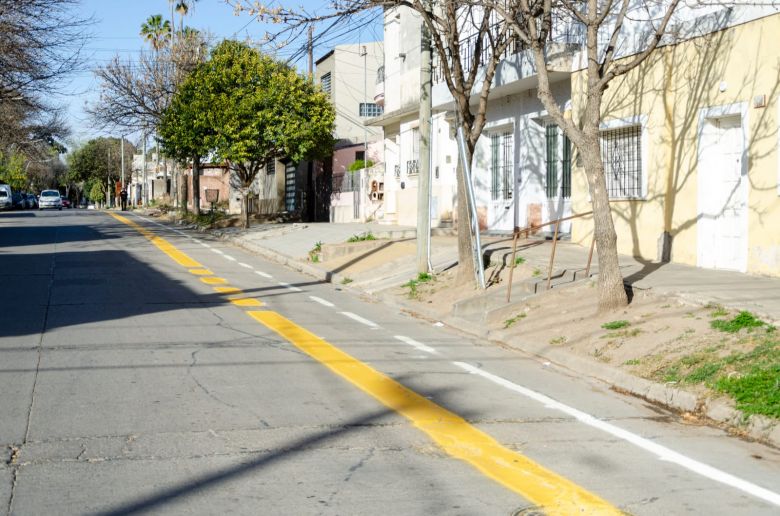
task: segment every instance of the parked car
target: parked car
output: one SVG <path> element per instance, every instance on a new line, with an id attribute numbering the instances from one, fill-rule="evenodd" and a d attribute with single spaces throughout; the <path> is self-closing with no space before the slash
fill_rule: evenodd
<path id="1" fill-rule="evenodd" d="M 38 206 L 38 201 L 36 195 L 31 193 L 30 193 L 25 194 L 25 195 L 27 203 L 27 208 L 30 209 L 36 209 Z"/>
<path id="2" fill-rule="evenodd" d="M 62 200 L 59 191 L 55 190 L 43 190 L 40 195 L 39 200 L 39 211 L 47 208 L 51 209 L 55 209 L 62 210 Z"/>
<path id="3" fill-rule="evenodd" d="M 63 196 L 61 196 L 62 207 L 70 209 L 72 206 L 70 201 L 67 197 Z"/>
<path id="4" fill-rule="evenodd" d="M 12 191 L 9 185 L 5 184 L 0 184 L 0 210 L 9 210 L 13 208 L 12 195 Z"/>
<path id="5" fill-rule="evenodd" d="M 21 210 L 25 209 L 25 200 L 21 192 L 12 192 L 12 208 L 17 210 Z"/>

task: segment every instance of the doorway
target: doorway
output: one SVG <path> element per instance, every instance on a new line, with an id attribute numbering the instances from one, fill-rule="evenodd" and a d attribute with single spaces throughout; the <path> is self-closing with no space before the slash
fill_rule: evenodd
<path id="1" fill-rule="evenodd" d="M 705 118 L 701 129 L 699 145 L 698 178 L 698 266 L 707 268 L 733 270 L 743 272 L 747 269 L 748 228 L 747 199 L 748 194 L 745 134 L 743 126 L 744 118 L 738 114 L 718 117 Z"/>

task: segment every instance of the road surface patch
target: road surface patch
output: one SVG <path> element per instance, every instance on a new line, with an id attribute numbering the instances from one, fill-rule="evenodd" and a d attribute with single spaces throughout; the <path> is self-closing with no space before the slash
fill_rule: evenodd
<path id="1" fill-rule="evenodd" d="M 158 236 L 134 222 L 122 216 L 112 213 L 108 213 L 113 217 L 119 221 L 131 226 L 153 243 L 157 247 L 178 264 L 188 268 L 202 268 L 202 265 L 184 253 L 180 251 L 166 240 Z"/>
<path id="2" fill-rule="evenodd" d="M 238 288 L 230 286 L 224 286 L 220 287 L 214 287 L 214 291 L 225 294 L 237 294 L 242 292 L 242 290 Z"/>
<path id="3" fill-rule="evenodd" d="M 199 278 L 202 282 L 207 284 L 212 285 L 226 284 L 228 282 L 224 278 L 212 276 L 204 276 L 206 277 L 201 277 Z"/>
<path id="4" fill-rule="evenodd" d="M 708 465 L 697 461 L 648 439 L 642 437 L 555 400 L 545 395 L 509 381 L 503 378 L 487 372 L 473 365 L 461 362 L 453 362 L 453 364 L 471 373 L 485 378 L 514 392 L 518 393 L 543 404 L 547 408 L 560 411 L 591 427 L 601 430 L 630 443 L 655 455 L 661 460 L 679 465 L 702 476 L 740 490 L 751 495 L 769 502 L 780 507 L 780 494 L 771 491 L 751 483 Z"/>
<path id="5" fill-rule="evenodd" d="M 247 311 L 249 315 L 346 380 L 373 397 L 382 404 L 404 416 L 436 442 L 447 453 L 470 464 L 482 473 L 532 502 L 543 507 L 546 515 L 597 514 L 624 514 L 606 501 L 522 455 L 503 446 L 487 434 L 477 429 L 462 418 L 411 390 L 273 311 Z"/>
<path id="6" fill-rule="evenodd" d="M 416 427 L 425 433 L 447 453 L 471 465 L 483 474 L 535 504 L 543 507 L 546 515 L 594 514 L 605 515 L 624 514 L 611 504 L 574 483 L 534 462 L 521 454 L 507 448 L 454 413 L 438 405 L 353 357 L 275 312 L 252 310 L 246 312 L 255 320 L 279 335 L 335 373 L 409 420 Z M 166 241 L 126 218 L 112 214 L 118 220 L 132 226 L 175 261 L 189 268 L 204 267 Z M 347 317 L 377 329 L 379 325 L 350 312 L 338 312 Z M 225 279 L 213 276 L 201 276 L 199 281 L 211 285 L 228 283 Z"/>

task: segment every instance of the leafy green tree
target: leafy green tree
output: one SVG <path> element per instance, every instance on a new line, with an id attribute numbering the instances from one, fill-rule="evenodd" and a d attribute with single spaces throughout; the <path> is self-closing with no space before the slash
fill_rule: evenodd
<path id="1" fill-rule="evenodd" d="M 105 198 L 103 190 L 101 184 L 98 182 L 93 182 L 89 190 L 89 197 L 93 202 L 100 203 L 104 202 Z"/>
<path id="2" fill-rule="evenodd" d="M 28 180 L 24 165 L 25 159 L 23 155 L 16 153 L 12 153 L 8 155 L 0 152 L 0 183 L 9 184 L 13 190 L 22 190 L 26 188 L 28 184 Z"/>
<path id="3" fill-rule="evenodd" d="M 68 156 L 69 174 L 69 180 L 75 182 L 93 182 L 106 189 L 106 199 L 110 199 L 113 195 L 113 185 L 121 178 L 121 139 L 112 137 L 100 137 L 88 141 L 85 145 L 76 149 Z M 129 177 L 130 166 L 134 152 L 134 146 L 125 140 L 125 156 L 126 178 Z"/>
<path id="4" fill-rule="evenodd" d="M 215 48 L 209 60 L 198 68 L 187 80 L 175 97 L 170 109 L 163 118 L 163 142 L 169 152 L 202 156 L 212 153 L 231 167 L 233 184 L 241 190 L 244 202 L 245 227 L 249 226 L 248 197 L 251 186 L 259 172 L 273 159 L 284 158 L 297 162 L 327 155 L 332 149 L 335 114 L 328 98 L 292 68 L 265 55 L 244 43 L 226 39 Z"/>

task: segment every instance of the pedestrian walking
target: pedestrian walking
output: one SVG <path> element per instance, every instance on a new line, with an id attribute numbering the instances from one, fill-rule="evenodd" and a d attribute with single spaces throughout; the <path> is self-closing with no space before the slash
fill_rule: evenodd
<path id="1" fill-rule="evenodd" d="M 121 207 L 121 211 L 125 211 L 127 207 L 127 203 L 128 193 L 125 188 L 122 188 L 121 193 L 120 191 Z"/>

